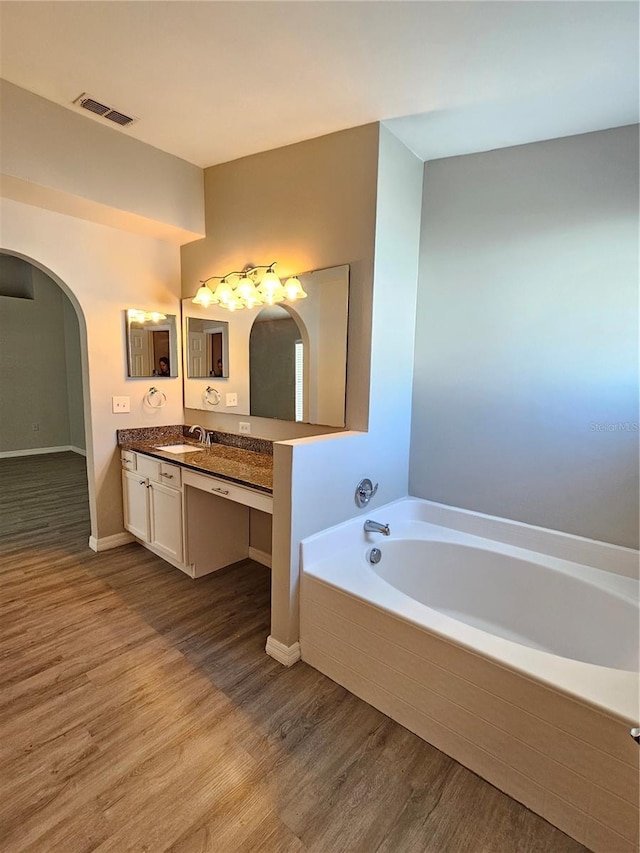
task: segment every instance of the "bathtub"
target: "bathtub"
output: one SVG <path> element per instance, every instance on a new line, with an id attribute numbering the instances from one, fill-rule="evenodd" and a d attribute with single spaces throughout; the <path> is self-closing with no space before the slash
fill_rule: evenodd
<path id="1" fill-rule="evenodd" d="M 630 853 L 638 850 L 638 747 L 628 732 L 639 721 L 639 654 L 638 553 L 632 550 L 407 497 L 301 542 L 301 658 L 524 804 L 597 853 Z M 362 531 L 365 517 L 390 524 L 391 537 Z M 379 550 L 379 563 L 370 561 L 372 548 Z"/>

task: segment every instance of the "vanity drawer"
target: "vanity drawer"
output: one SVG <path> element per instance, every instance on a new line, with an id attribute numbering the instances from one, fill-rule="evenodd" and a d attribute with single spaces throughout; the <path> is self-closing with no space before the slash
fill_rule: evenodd
<path id="1" fill-rule="evenodd" d="M 162 482 L 160 475 L 160 461 L 142 454 L 137 454 L 137 464 L 136 471 L 143 477 L 155 482 Z"/>
<path id="2" fill-rule="evenodd" d="M 223 498 L 272 514 L 273 510 L 273 501 L 272 496 L 267 494 L 207 475 L 203 475 L 186 469 L 183 473 L 183 484 L 202 490 Z"/>
<path id="3" fill-rule="evenodd" d="M 182 469 L 178 466 L 170 463 L 160 462 L 160 468 L 159 473 L 160 481 L 172 487 L 180 488 L 182 483 Z"/>
<path id="4" fill-rule="evenodd" d="M 121 458 L 122 468 L 126 470 L 132 471 L 136 472 L 136 453 L 132 451 L 127 450 L 123 450 L 121 453 Z"/>
<path id="5" fill-rule="evenodd" d="M 173 488 L 180 488 L 182 483 L 181 476 L 181 468 L 177 465 L 149 457 L 143 454 L 137 454 L 137 465 L 136 469 L 137 473 L 153 482 L 160 483 Z"/>

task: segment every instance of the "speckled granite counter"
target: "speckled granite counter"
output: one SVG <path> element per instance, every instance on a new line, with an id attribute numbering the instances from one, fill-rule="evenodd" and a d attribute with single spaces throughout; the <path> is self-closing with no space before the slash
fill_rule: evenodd
<path id="1" fill-rule="evenodd" d="M 122 449 L 140 452 L 194 471 L 208 474 L 271 494 L 273 469 L 272 444 L 264 440 L 209 431 L 212 438 L 212 446 L 206 448 L 196 443 L 181 424 L 177 426 L 142 428 L 117 431 L 118 446 Z M 162 450 L 162 445 L 193 443 L 194 452 L 172 453 Z M 233 446 L 220 440 L 228 437 L 245 446 Z M 257 448 L 246 450 L 247 446 Z"/>

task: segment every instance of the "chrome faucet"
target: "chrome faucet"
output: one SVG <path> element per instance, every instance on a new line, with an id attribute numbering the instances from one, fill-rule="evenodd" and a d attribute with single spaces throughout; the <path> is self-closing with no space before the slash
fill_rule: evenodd
<path id="1" fill-rule="evenodd" d="M 386 536 L 389 536 L 391 532 L 388 524 L 382 524 L 373 520 L 368 519 L 364 523 L 364 532 L 377 532 L 381 533 Z"/>
<path id="2" fill-rule="evenodd" d="M 199 443 L 207 447 L 211 446 L 210 433 L 201 426 L 196 424 L 190 427 L 188 431 L 190 434 L 195 432 L 196 430 L 200 431 L 199 439 Z"/>

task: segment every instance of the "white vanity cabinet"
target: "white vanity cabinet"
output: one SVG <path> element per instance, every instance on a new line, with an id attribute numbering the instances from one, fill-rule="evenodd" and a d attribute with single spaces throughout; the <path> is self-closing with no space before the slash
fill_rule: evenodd
<path id="1" fill-rule="evenodd" d="M 181 469 L 177 466 L 126 450 L 123 454 L 123 496 L 125 528 L 154 551 L 175 565 L 186 570 L 183 563 L 183 504 L 181 482 Z"/>
<path id="2" fill-rule="evenodd" d="M 124 526 L 137 540 L 155 553 L 192 577 L 205 575 L 249 556 L 250 524 L 251 510 L 272 514 L 272 495 L 218 478 L 211 474 L 191 470 L 136 451 L 123 450 L 121 454 L 123 491 Z M 260 557 L 251 552 L 255 560 Z"/>

